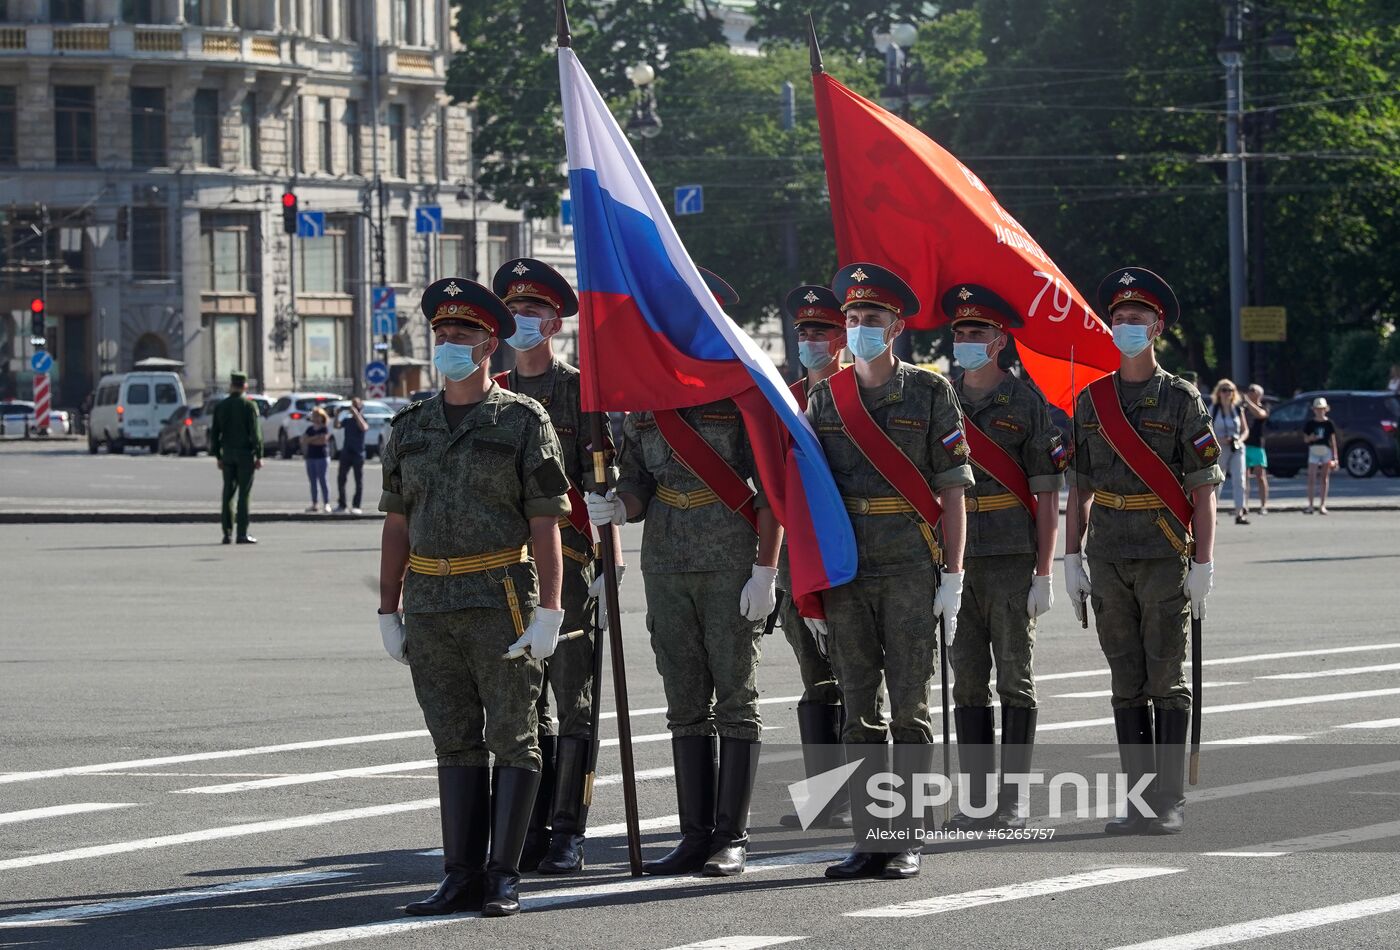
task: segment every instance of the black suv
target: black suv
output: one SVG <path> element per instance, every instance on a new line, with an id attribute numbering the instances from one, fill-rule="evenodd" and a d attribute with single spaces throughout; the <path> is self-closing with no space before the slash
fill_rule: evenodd
<path id="1" fill-rule="evenodd" d="M 1302 428 L 1305 419 L 1311 418 L 1311 404 L 1316 397 L 1324 397 L 1330 406 L 1329 417 L 1336 425 L 1340 467 L 1356 478 L 1369 478 L 1379 470 L 1390 476 L 1400 475 L 1400 452 L 1397 448 L 1397 433 L 1400 429 L 1400 401 L 1395 394 L 1383 391 L 1317 391 L 1304 393 L 1271 408 L 1265 437 L 1269 473 L 1281 477 L 1291 477 L 1307 465 L 1307 447 L 1303 441 Z"/>

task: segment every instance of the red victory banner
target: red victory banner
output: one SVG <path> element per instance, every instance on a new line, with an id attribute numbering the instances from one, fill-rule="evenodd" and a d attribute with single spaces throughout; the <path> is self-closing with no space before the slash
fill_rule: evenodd
<path id="1" fill-rule="evenodd" d="M 1015 333 L 1021 363 L 1052 403 L 1072 413 L 1070 359 L 1079 367 L 1075 383 L 1081 388 L 1120 365 L 1108 328 L 1032 236 L 999 203 L 978 177 L 954 156 L 916 128 L 820 71 L 813 78 L 839 260 L 842 265 L 863 260 L 891 268 L 908 281 L 920 299 L 921 311 L 907 323 L 915 329 L 930 329 L 947 323 L 939 305 L 943 294 L 956 283 L 976 283 L 994 290 L 1025 316 L 1026 326 Z"/>

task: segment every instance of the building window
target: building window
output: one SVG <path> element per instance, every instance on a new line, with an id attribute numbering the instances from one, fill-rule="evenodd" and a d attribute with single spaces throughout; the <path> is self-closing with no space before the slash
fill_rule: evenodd
<path id="1" fill-rule="evenodd" d="M 246 168 L 257 170 L 260 166 L 260 149 L 258 116 L 256 96 L 252 92 L 245 94 L 240 107 L 240 163 Z"/>
<path id="2" fill-rule="evenodd" d="M 131 87 L 131 114 L 132 160 L 134 166 L 140 167 L 163 166 L 168 164 L 167 151 L 165 89 L 157 87 Z"/>
<path id="3" fill-rule="evenodd" d="M 195 160 L 198 164 L 216 167 L 220 165 L 220 132 L 219 93 L 217 89 L 199 89 L 194 96 L 194 118 Z"/>
<path id="4" fill-rule="evenodd" d="M 407 243 L 406 239 L 407 227 L 407 218 L 395 217 L 386 222 L 384 230 L 384 245 L 386 276 L 389 283 L 403 284 L 408 282 Z"/>
<path id="5" fill-rule="evenodd" d="M 356 42 L 359 38 L 359 0 L 341 0 L 341 35 L 344 40 Z"/>
<path id="6" fill-rule="evenodd" d="M 167 262 L 166 219 L 165 208 L 131 208 L 130 246 L 131 250 L 131 269 L 133 278 L 139 280 L 163 280 L 170 279 Z"/>
<path id="7" fill-rule="evenodd" d="M 207 332 L 210 373 L 207 378 L 218 381 L 219 386 L 225 385 L 230 373 L 235 370 L 249 370 L 252 364 L 250 320 L 243 316 L 218 314 L 204 314 L 203 321 Z"/>
<path id="8" fill-rule="evenodd" d="M 391 104 L 388 109 L 388 121 L 390 150 L 389 159 L 389 176 L 402 179 L 407 177 L 406 109 L 402 104 Z"/>
<path id="9" fill-rule="evenodd" d="M 318 294 L 348 293 L 347 266 L 347 229 L 343 220 L 328 218 L 326 230 L 322 238 L 297 239 L 297 262 L 298 292 Z"/>
<path id="10" fill-rule="evenodd" d="M 488 224 L 488 231 L 486 253 L 487 257 L 485 274 L 495 274 L 505 262 L 520 255 L 516 252 L 519 235 L 519 225 L 502 222 L 493 222 Z"/>
<path id="11" fill-rule="evenodd" d="M 122 18 L 125 23 L 148 24 L 162 23 L 162 17 L 156 13 L 158 0 L 123 0 L 122 7 Z"/>
<path id="12" fill-rule="evenodd" d="M 251 275 L 255 273 L 253 262 L 253 222 L 249 215 L 225 214 L 205 214 L 201 221 L 202 269 L 202 290 L 207 293 L 252 293 Z"/>
<path id="13" fill-rule="evenodd" d="M 397 42 L 403 45 L 420 45 L 422 41 L 418 12 L 419 4 L 414 0 L 394 0 L 393 8 L 394 14 L 394 35 Z"/>
<path id="14" fill-rule="evenodd" d="M 0 165 L 14 165 L 17 161 L 17 131 L 15 86 L 0 86 Z"/>
<path id="15" fill-rule="evenodd" d="M 57 86 L 54 91 L 55 127 L 55 160 L 57 165 L 95 165 L 94 131 L 95 119 L 93 87 L 79 86 Z"/>
<path id="16" fill-rule="evenodd" d="M 332 101 L 327 98 L 320 98 L 317 106 L 318 116 L 318 148 L 319 170 L 331 174 L 334 170 L 332 157 L 333 148 Z"/>
<path id="17" fill-rule="evenodd" d="M 463 224 L 447 224 L 439 237 L 440 257 L 440 267 L 443 276 L 458 276 L 474 278 L 476 273 L 475 262 L 474 233 L 475 227 L 474 222 Z"/>
<path id="18" fill-rule="evenodd" d="M 341 357 L 343 337 L 342 330 L 343 319 L 336 317 L 302 317 L 300 321 L 303 331 L 303 359 L 302 380 L 337 380 L 345 375 L 342 370 L 343 364 Z"/>
<path id="19" fill-rule="evenodd" d="M 76 23 L 84 21 L 84 0 L 50 0 L 50 21 L 54 23 Z"/>
<path id="20" fill-rule="evenodd" d="M 358 101 L 351 100 L 346 102 L 343 116 L 346 138 L 347 172 L 352 175 L 363 175 L 363 170 L 361 143 L 361 130 L 360 105 Z"/>

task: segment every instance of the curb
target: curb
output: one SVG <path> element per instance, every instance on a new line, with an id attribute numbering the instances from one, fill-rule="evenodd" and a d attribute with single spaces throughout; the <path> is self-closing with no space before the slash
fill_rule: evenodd
<path id="1" fill-rule="evenodd" d="M 136 523 L 155 524 L 219 524 L 220 517 L 219 511 L 181 511 L 149 512 L 133 511 L 100 511 L 78 512 L 52 511 L 0 511 L 0 524 L 132 524 Z M 381 522 L 384 516 L 379 512 L 359 515 L 332 515 L 304 512 L 267 512 L 252 515 L 251 524 L 282 522 L 352 523 L 368 521 Z"/>

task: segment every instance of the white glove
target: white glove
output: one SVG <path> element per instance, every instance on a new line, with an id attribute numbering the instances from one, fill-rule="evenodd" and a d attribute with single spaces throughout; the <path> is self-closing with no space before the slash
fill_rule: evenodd
<path id="1" fill-rule="evenodd" d="M 620 525 L 624 524 L 626 520 L 626 510 L 624 502 L 616 496 L 616 489 L 610 489 L 605 496 L 592 491 L 585 496 L 585 502 L 588 509 L 590 522 L 595 526 Z"/>
<path id="2" fill-rule="evenodd" d="M 776 580 L 778 572 L 777 567 L 766 567 L 755 564 L 752 568 L 751 577 L 745 584 L 741 592 L 739 602 L 739 611 L 748 621 L 757 622 L 766 619 L 776 606 Z"/>
<path id="3" fill-rule="evenodd" d="M 543 660 L 553 655 L 557 646 L 564 617 L 564 611 L 537 606 L 534 611 L 532 621 L 518 640 L 513 643 L 505 655 L 505 659 L 516 659 L 528 654 L 534 659 Z"/>
<path id="4" fill-rule="evenodd" d="M 802 617 L 802 621 L 806 626 L 813 639 L 820 654 L 824 658 L 829 658 L 829 631 L 827 621 L 823 619 Z"/>
<path id="5" fill-rule="evenodd" d="M 390 657 L 403 664 L 408 665 L 405 651 L 406 639 L 405 629 L 402 614 L 396 611 L 388 614 L 382 613 L 378 614 L 379 627 L 384 648 Z"/>
<path id="6" fill-rule="evenodd" d="M 605 577 L 603 566 L 599 563 L 594 565 L 596 574 L 587 591 L 588 597 L 598 601 L 598 632 L 605 632 L 609 629 Z M 626 569 L 626 565 L 616 565 L 618 587 L 620 591 Z"/>
<path id="7" fill-rule="evenodd" d="M 1054 601 L 1052 585 L 1053 574 L 1033 575 L 1031 587 L 1028 596 L 1027 608 L 1029 618 L 1034 619 L 1048 612 L 1051 608 Z"/>
<path id="8" fill-rule="evenodd" d="M 951 647 L 955 639 L 957 616 L 959 611 L 965 574 L 961 572 L 955 573 L 943 571 L 933 606 L 933 616 L 944 620 L 944 637 L 946 646 Z"/>
<path id="9" fill-rule="evenodd" d="M 1080 623 L 1086 622 L 1086 613 L 1085 600 L 1092 592 L 1089 576 L 1087 572 L 1082 553 L 1074 553 L 1064 555 L 1065 573 L 1065 588 L 1076 616 Z"/>
<path id="10" fill-rule="evenodd" d="M 1206 598 L 1213 588 L 1213 562 L 1198 563 L 1192 559 L 1185 583 L 1185 593 L 1189 597 L 1191 605 L 1191 616 L 1195 619 L 1203 619 Z"/>

